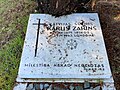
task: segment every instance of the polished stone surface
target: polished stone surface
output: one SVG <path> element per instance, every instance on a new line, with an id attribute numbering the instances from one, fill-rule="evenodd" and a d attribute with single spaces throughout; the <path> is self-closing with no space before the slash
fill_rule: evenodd
<path id="1" fill-rule="evenodd" d="M 90 78 L 95 79 L 102 78 L 100 79 L 110 78 L 111 74 L 111 72 L 109 64 L 105 46 L 101 28 L 98 16 L 96 13 L 84 13 L 79 14 L 73 14 L 57 18 L 50 15 L 42 14 L 31 14 L 29 19 L 27 31 L 22 55 L 21 60 L 18 76 L 20 78 L 55 78 L 66 78 L 68 79 L 73 78 L 71 79 L 78 78 L 82 78 L 86 79 Z"/>

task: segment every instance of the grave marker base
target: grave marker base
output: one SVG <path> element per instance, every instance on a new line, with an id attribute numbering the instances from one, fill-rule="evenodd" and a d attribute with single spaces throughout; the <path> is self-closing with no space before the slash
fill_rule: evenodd
<path id="1" fill-rule="evenodd" d="M 30 17 L 27 30 L 24 46 L 21 61 L 17 80 L 16 78 L 17 83 L 15 87 L 14 86 L 14 90 L 26 90 L 28 82 L 29 83 L 45 83 L 43 82 L 50 83 L 84 83 L 87 81 L 90 83 L 97 83 L 101 82 L 104 84 L 101 86 L 102 90 L 115 90 L 114 83 L 111 72 L 107 55 L 104 43 L 102 32 L 100 25 L 99 20 L 97 13 L 85 13 L 77 14 L 79 13 L 75 14 L 74 14 L 58 18 L 52 17 L 54 16 L 43 14 L 31 14 Z"/>
<path id="2" fill-rule="evenodd" d="M 114 86 L 114 81 L 112 77 L 110 79 L 102 80 L 96 80 L 88 79 L 84 80 L 76 79 L 77 80 L 73 79 L 74 80 L 70 79 L 72 80 L 66 80 L 62 79 L 64 80 L 60 79 L 61 80 L 57 79 L 58 80 L 53 79 L 53 82 L 51 78 L 51 80 L 49 79 L 43 79 L 35 80 L 37 79 L 31 80 L 33 79 L 26 79 L 28 80 L 24 79 L 20 79 L 19 77 L 19 81 L 22 81 L 18 83 L 17 83 L 13 90 L 26 90 L 27 86 L 27 85 L 31 83 L 32 84 L 40 84 L 38 85 L 43 84 L 52 84 L 50 85 L 57 83 L 57 84 L 62 83 L 68 83 L 75 84 L 73 83 L 77 84 L 75 83 L 80 84 L 84 84 L 86 81 L 90 83 L 98 84 L 102 83 L 102 86 L 99 86 L 103 89 L 101 90 L 116 90 Z"/>

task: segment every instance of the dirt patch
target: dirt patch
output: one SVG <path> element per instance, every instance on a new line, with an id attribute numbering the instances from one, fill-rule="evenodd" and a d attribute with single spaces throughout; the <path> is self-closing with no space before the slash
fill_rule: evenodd
<path id="1" fill-rule="evenodd" d="M 98 2 L 95 9 L 99 14 L 100 15 L 100 19 L 102 27 L 104 37 L 107 49 L 109 59 L 112 71 L 113 76 L 115 80 L 115 85 L 117 89 L 118 90 L 120 90 L 120 3 L 119 1 L 115 2 L 104 2 L 100 1 L 102 2 Z"/>

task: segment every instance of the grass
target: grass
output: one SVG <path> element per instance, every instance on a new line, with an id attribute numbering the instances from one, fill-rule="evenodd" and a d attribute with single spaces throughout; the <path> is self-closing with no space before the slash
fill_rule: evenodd
<path id="1" fill-rule="evenodd" d="M 29 15 L 33 11 L 36 6 L 35 7 L 35 2 L 31 0 L 0 0 L 0 31 L 0 90 L 12 90 L 14 86 L 18 71 L 21 56 L 24 40 L 26 31 Z M 4 43 L 5 44 L 1 44 L 3 41 Z"/>
<path id="2" fill-rule="evenodd" d="M 22 19 L 20 19 L 19 23 L 24 24 L 24 27 L 22 32 L 19 30 L 17 31 L 14 39 L 13 39 L 6 45 L 0 50 L 0 78 L 1 76 L 0 81 L 0 90 L 12 90 L 17 74 L 18 69 L 21 55 L 23 45 L 24 39 L 23 34 L 22 36 L 23 31 L 25 33 L 27 25 L 28 17 L 29 16 L 24 16 L 26 17 L 22 17 Z"/>

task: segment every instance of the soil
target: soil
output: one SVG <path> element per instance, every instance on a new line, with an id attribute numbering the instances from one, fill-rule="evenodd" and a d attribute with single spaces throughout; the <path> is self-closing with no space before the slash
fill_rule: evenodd
<path id="1" fill-rule="evenodd" d="M 109 60 L 111 67 L 113 76 L 115 81 L 115 85 L 117 90 L 120 90 L 120 4 L 119 0 L 118 2 L 104 2 L 100 1 L 102 2 L 98 2 L 96 6 L 95 11 L 99 13 L 100 17 L 100 19 L 102 27 L 104 37 L 106 46 L 109 59 Z"/>

